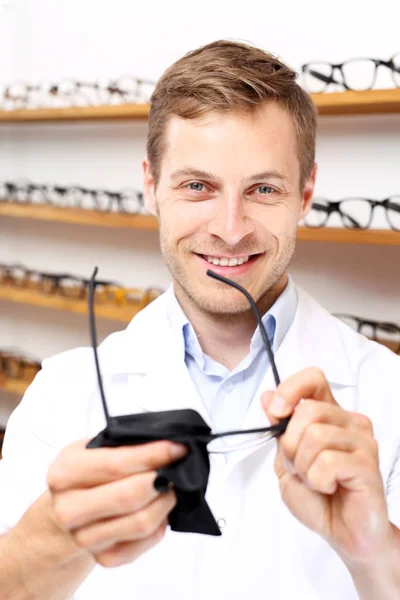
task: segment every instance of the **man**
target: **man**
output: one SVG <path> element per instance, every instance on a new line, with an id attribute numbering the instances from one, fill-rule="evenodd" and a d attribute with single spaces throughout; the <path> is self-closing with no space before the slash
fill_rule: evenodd
<path id="1" fill-rule="evenodd" d="M 398 375 L 400 360 L 388 350 L 359 336 L 326 312 L 288 278 L 287 269 L 294 250 L 297 224 L 310 208 L 316 175 L 314 160 L 315 114 L 311 101 L 294 80 L 295 74 L 271 55 L 246 45 L 221 40 L 190 53 L 169 68 L 160 80 L 152 98 L 144 184 L 147 207 L 159 220 L 162 252 L 173 279 L 173 287 L 133 319 L 125 331 L 111 335 L 98 349 L 110 411 L 114 415 L 183 408 L 195 408 L 215 431 L 266 426 L 291 414 L 289 426 L 276 444 L 212 457 L 207 501 L 221 529 L 222 537 L 173 532 L 167 526 L 168 515 L 177 502 L 173 488 L 162 495 L 153 488 L 157 469 L 185 455 L 186 447 L 164 441 L 132 447 L 86 449 L 86 443 L 105 426 L 90 348 L 76 349 L 48 360 L 9 421 L 1 467 L 0 521 L 5 534 L 0 540 L 0 585 L 2 599 L 127 598 L 215 599 L 268 598 L 393 600 L 400 597 L 400 449 Z M 274 390 L 271 368 L 246 299 L 239 292 L 205 275 L 209 267 L 246 287 L 256 301 L 272 344 L 282 383 Z"/>

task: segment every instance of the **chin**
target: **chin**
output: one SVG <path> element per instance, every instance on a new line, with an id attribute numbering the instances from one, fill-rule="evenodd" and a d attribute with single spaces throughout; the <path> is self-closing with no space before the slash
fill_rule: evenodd
<path id="1" fill-rule="evenodd" d="M 230 289 L 226 286 L 227 290 L 221 290 L 217 292 L 214 290 L 185 290 L 187 294 L 196 305 L 203 311 L 211 314 L 224 316 L 241 314 L 248 311 L 250 307 L 248 301 L 239 291 Z"/>

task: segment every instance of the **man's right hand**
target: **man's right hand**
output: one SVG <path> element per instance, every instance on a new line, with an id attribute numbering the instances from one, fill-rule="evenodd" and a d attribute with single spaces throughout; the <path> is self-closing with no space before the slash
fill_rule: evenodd
<path id="1" fill-rule="evenodd" d="M 92 554 L 97 562 L 107 568 L 131 562 L 162 539 L 166 529 L 168 515 L 177 502 L 173 488 L 166 493 L 159 493 L 153 486 L 158 469 L 183 457 L 188 452 L 184 446 L 165 441 L 155 442 L 142 445 L 111 448 L 86 449 L 87 441 L 79 441 L 65 448 L 49 468 L 48 475 L 48 485 L 51 498 L 52 518 L 57 527 L 69 533 L 77 545 Z"/>

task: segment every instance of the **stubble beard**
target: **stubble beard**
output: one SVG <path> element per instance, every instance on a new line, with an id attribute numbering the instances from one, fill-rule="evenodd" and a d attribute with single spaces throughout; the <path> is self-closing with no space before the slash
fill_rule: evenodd
<path id="1" fill-rule="evenodd" d="M 167 267 L 171 274 L 175 286 L 186 299 L 199 310 L 209 315 L 216 316 L 229 321 L 230 317 L 236 317 L 241 314 L 251 313 L 248 301 L 243 294 L 224 283 L 216 281 L 212 282 L 220 288 L 220 293 L 217 293 L 215 287 L 207 290 L 203 290 L 191 280 L 183 259 L 180 259 L 168 242 L 168 236 L 160 224 L 160 247 Z M 253 297 L 262 315 L 273 303 L 281 291 L 280 283 L 287 270 L 295 249 L 296 233 L 286 239 L 278 255 L 271 247 L 267 252 L 269 259 L 265 266 L 268 272 L 264 274 L 262 285 L 255 284 L 256 289 L 246 289 Z M 188 259 L 191 253 L 187 251 Z"/>

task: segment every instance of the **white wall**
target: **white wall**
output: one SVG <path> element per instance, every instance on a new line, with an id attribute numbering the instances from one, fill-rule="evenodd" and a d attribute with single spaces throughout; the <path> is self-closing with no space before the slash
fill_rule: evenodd
<path id="1" fill-rule="evenodd" d="M 305 61 L 324 58 L 333 62 L 355 56 L 388 57 L 400 50 L 399 32 L 400 3 L 390 0 L 367 4 L 363 1 L 338 1 L 332 6 L 318 0 L 268 2 L 264 0 L 202 0 L 201 4 L 174 0 L 154 2 L 123 0 L 8 0 L 7 10 L 0 12 L 0 84 L 20 79 L 33 82 L 73 77 L 90 80 L 103 76 L 117 76 L 129 73 L 156 80 L 169 64 L 191 49 L 220 38 L 234 38 L 250 41 L 278 55 L 296 69 Z M 0 127 L 0 180 L 25 177 L 41 182 L 77 183 L 118 189 L 127 185 L 141 187 L 140 162 L 145 149 L 146 123 L 120 123 L 50 124 L 21 124 Z M 130 286 L 167 285 L 169 276 L 160 256 L 156 232 L 103 229 L 2 218 L 0 222 L 0 262 L 20 261 L 38 268 L 73 272 L 88 276 L 96 263 L 100 266 L 100 277 L 118 279 Z M 399 248 L 307 243 L 299 243 L 291 272 L 295 279 L 329 309 L 400 322 Z M 319 172 L 316 193 L 332 198 L 355 194 L 379 198 L 391 193 L 400 193 L 400 116 L 320 118 L 317 153 Z M 87 317 L 0 302 L 0 347 L 17 346 L 41 358 L 70 347 L 88 344 Z M 0 393 L 0 420 L 5 418 L 16 399 Z M 101 321 L 99 325 L 99 338 L 120 327 L 120 323 Z M 383 73 L 378 82 L 382 87 L 392 86 L 389 77 Z M 386 226 L 380 214 L 375 223 L 377 227 Z"/>

